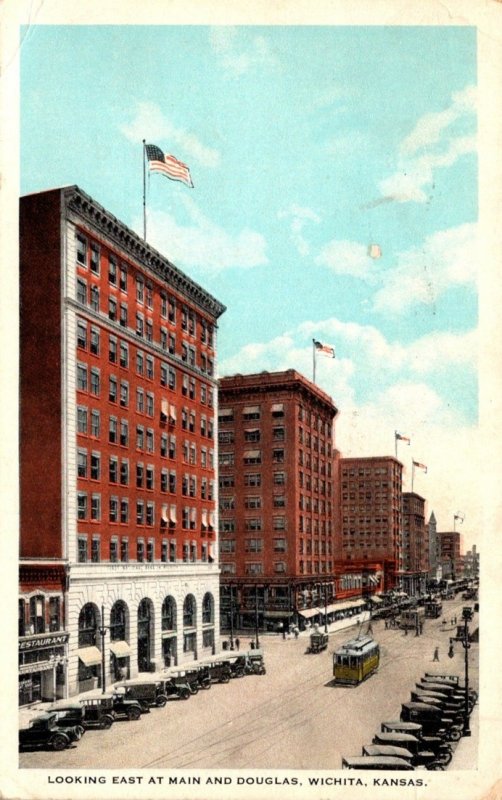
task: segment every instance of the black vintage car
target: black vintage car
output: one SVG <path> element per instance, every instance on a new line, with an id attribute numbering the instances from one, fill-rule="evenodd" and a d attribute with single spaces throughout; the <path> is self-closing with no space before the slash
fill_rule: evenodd
<path id="1" fill-rule="evenodd" d="M 91 728 L 108 729 L 111 727 L 115 720 L 113 712 L 113 698 L 104 699 L 96 697 L 82 702 L 75 702 L 59 703 L 49 708 L 48 711 L 57 714 L 58 723 L 61 727 L 65 727 L 69 725 L 81 725 L 86 730 Z"/>
<path id="2" fill-rule="evenodd" d="M 80 698 L 80 702 L 85 709 L 85 713 L 84 720 L 89 715 L 91 719 L 110 716 L 115 720 L 119 719 L 136 720 L 140 718 L 142 711 L 140 704 L 137 700 L 130 698 L 126 698 L 124 694 L 111 691 L 103 694 L 90 694 Z M 107 727 L 107 721 L 102 727 Z"/>
<path id="3" fill-rule="evenodd" d="M 36 747 L 44 747 L 59 751 L 64 750 L 72 744 L 80 739 L 84 731 L 83 727 L 79 725 L 61 728 L 58 723 L 57 714 L 46 712 L 36 717 L 30 722 L 29 727 L 19 731 L 19 744 L 21 749 L 26 749 Z"/>
<path id="4" fill-rule="evenodd" d="M 163 689 L 162 682 L 157 680 L 149 681 L 140 681 L 132 680 L 114 685 L 118 695 L 125 700 L 133 700 L 138 702 L 142 713 L 148 712 L 151 707 L 164 707 L 167 701 L 167 697 Z"/>

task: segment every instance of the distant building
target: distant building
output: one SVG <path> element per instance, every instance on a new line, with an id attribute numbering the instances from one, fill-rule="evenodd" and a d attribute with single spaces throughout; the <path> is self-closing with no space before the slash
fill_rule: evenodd
<path id="1" fill-rule="evenodd" d="M 429 572 L 429 533 L 428 528 L 425 524 L 425 499 L 414 492 L 404 492 L 402 497 L 403 521 L 401 576 L 401 587 L 411 596 L 426 592 L 426 585 Z"/>
<path id="2" fill-rule="evenodd" d="M 480 561 L 480 555 L 475 544 L 473 545 L 471 550 L 467 551 L 464 556 L 464 577 L 475 579 L 479 579 Z"/>
<path id="3" fill-rule="evenodd" d="M 429 567 L 428 576 L 430 580 L 438 580 L 442 577 L 438 573 L 438 556 L 437 549 L 438 545 L 437 540 L 437 521 L 434 512 L 432 511 L 429 519 L 428 526 L 429 548 Z"/>
<path id="4" fill-rule="evenodd" d="M 216 326 L 224 306 L 78 187 L 71 186 L 22 197 L 20 212 L 20 289 L 21 327 L 20 390 L 21 596 L 19 605 L 22 702 L 28 700 L 29 657 L 33 659 L 31 692 L 52 695 L 43 672 L 52 675 L 55 657 L 59 660 L 52 691 L 58 694 L 75 694 L 116 678 L 213 653 L 219 634 L 219 574 L 217 555 L 216 423 Z M 63 652 L 59 643 L 61 627 L 70 638 Z M 51 646 L 57 632 L 58 646 Z"/>
<path id="5" fill-rule="evenodd" d="M 442 578 L 445 580 L 455 580 L 461 577 L 462 570 L 461 559 L 461 536 L 459 532 L 453 531 L 438 532 L 439 554 L 442 572 Z"/>
<path id="6" fill-rule="evenodd" d="M 388 589 L 395 585 L 397 575 L 401 570 L 400 531 L 401 527 L 402 463 L 390 456 L 375 457 L 339 458 L 339 490 L 341 558 L 348 564 L 353 561 L 366 562 L 380 562 L 384 571 L 384 584 L 378 587 Z"/>

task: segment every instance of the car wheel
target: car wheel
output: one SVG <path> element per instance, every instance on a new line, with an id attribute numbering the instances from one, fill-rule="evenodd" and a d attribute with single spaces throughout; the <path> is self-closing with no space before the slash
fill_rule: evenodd
<path id="1" fill-rule="evenodd" d="M 202 683 L 202 688 L 205 690 L 207 690 L 211 688 L 211 683 L 210 681 L 206 681 Z"/>
<path id="2" fill-rule="evenodd" d="M 453 755 L 452 755 L 451 751 L 443 753 L 439 754 L 437 758 L 437 759 L 439 763 L 445 766 L 449 765 L 452 760 Z"/>
<path id="3" fill-rule="evenodd" d="M 76 726 L 76 729 L 79 741 L 81 739 L 85 732 L 85 730 L 83 726 L 79 725 L 80 726 Z"/>
<path id="4" fill-rule="evenodd" d="M 437 762 L 432 762 L 428 767 L 429 770 L 437 771 L 441 771 L 445 769 L 444 765 L 439 762 L 435 761 Z"/>
<path id="5" fill-rule="evenodd" d="M 198 693 L 199 689 L 199 687 L 195 685 L 191 685 L 190 688 L 190 693 L 194 695 L 195 695 Z"/>
<path id="6" fill-rule="evenodd" d="M 139 720 L 141 715 L 141 712 L 139 708 L 133 708 L 128 710 L 127 715 L 129 720 Z"/>
<path id="7" fill-rule="evenodd" d="M 448 732 L 448 739 L 451 741 L 459 741 L 461 737 L 461 731 L 457 729 L 455 729 Z"/>
<path id="8" fill-rule="evenodd" d="M 221 683 L 228 683 L 230 680 L 230 676 L 228 673 L 224 673 L 221 677 L 220 680 Z"/>
<path id="9" fill-rule="evenodd" d="M 101 719 L 101 723 L 100 725 L 101 729 L 109 729 L 112 725 L 114 721 L 112 717 L 111 717 L 107 715 Z"/>
<path id="10" fill-rule="evenodd" d="M 63 734 L 57 734 L 51 739 L 51 744 L 52 748 L 56 751 L 62 751 L 68 746 L 69 742 L 68 738 Z"/>
<path id="11" fill-rule="evenodd" d="M 167 702 L 167 698 L 166 696 L 161 694 L 157 696 L 156 701 L 156 705 L 159 707 L 163 707 L 165 706 Z"/>
<path id="12" fill-rule="evenodd" d="M 180 695 L 179 696 L 184 700 L 188 700 L 190 697 L 190 691 L 188 688 L 184 688 L 180 691 Z"/>

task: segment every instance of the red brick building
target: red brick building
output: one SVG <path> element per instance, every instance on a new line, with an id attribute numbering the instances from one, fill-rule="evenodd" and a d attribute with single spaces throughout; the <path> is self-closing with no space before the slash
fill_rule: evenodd
<path id="1" fill-rule="evenodd" d="M 368 457 L 340 458 L 338 463 L 339 485 L 338 499 L 340 519 L 340 556 L 347 565 L 355 561 L 365 564 L 373 562 L 382 566 L 377 588 L 381 590 L 392 588 L 396 581 L 396 575 L 400 568 L 401 497 L 402 493 L 402 464 L 395 458 L 389 457 Z"/>
<path id="2" fill-rule="evenodd" d="M 21 268 L 21 558 L 63 561 L 67 576 L 65 627 L 69 635 L 67 689 L 71 694 L 117 675 L 152 669 L 163 662 L 181 662 L 212 651 L 218 632 L 217 499 L 215 454 L 216 358 L 216 322 L 225 307 L 76 186 L 22 197 L 20 222 Z"/>
<path id="3" fill-rule="evenodd" d="M 429 570 L 429 530 L 425 522 L 425 499 L 414 492 L 404 492 L 403 497 L 403 529 L 402 548 L 401 581 L 402 588 L 410 595 L 425 593 Z"/>

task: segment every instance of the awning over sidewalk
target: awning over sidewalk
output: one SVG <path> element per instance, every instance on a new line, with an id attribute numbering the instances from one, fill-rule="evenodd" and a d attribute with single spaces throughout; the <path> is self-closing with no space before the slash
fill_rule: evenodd
<path id="1" fill-rule="evenodd" d="M 286 610 L 282 611 L 278 610 L 272 610 L 270 611 L 265 611 L 264 614 L 265 618 L 275 618 L 292 617 L 294 612 Z"/>
<path id="2" fill-rule="evenodd" d="M 119 640 L 110 642 L 110 650 L 117 658 L 121 658 L 130 656 L 131 651 L 128 643 L 124 641 Z"/>
<path id="3" fill-rule="evenodd" d="M 371 596 L 370 599 L 373 602 L 377 604 L 382 603 L 383 601 L 383 599 L 377 596 Z"/>
<path id="4" fill-rule="evenodd" d="M 311 609 L 307 609 L 299 610 L 299 614 L 306 618 L 310 618 L 320 614 L 323 613 L 319 608 L 309 608 Z"/>
<path id="5" fill-rule="evenodd" d="M 92 666 L 101 663 L 102 657 L 101 651 L 97 647 L 93 646 L 77 649 L 77 654 L 81 661 L 87 666 Z"/>

